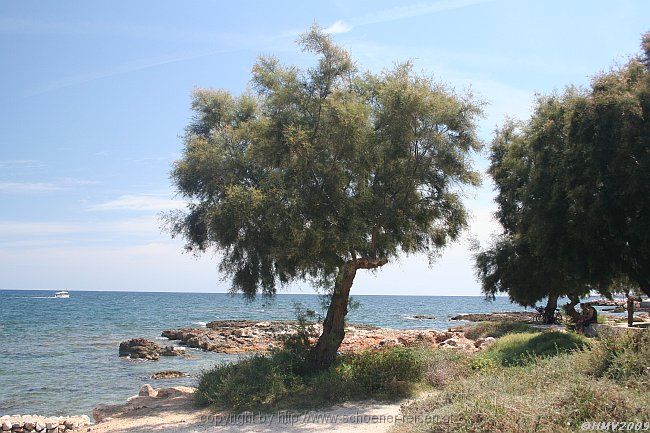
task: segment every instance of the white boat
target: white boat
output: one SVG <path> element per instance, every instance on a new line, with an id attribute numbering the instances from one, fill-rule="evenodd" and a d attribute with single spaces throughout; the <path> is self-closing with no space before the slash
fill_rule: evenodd
<path id="1" fill-rule="evenodd" d="M 55 298 L 68 298 L 70 297 L 68 292 L 66 291 L 59 291 L 61 292 L 56 292 L 54 295 Z"/>

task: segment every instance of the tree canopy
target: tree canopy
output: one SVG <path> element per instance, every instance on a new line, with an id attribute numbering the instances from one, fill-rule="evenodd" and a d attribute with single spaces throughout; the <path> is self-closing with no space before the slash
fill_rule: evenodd
<path id="1" fill-rule="evenodd" d="M 498 131 L 492 146 L 489 172 L 497 187 L 498 218 L 504 230 L 489 248 L 479 253 L 476 258 L 477 271 L 485 293 L 507 292 L 512 299 L 524 305 L 530 305 L 547 296 L 587 294 L 591 289 L 609 295 L 614 280 L 629 276 L 645 293 L 650 294 L 650 135 L 650 34 L 643 36 L 644 53 L 621 66 L 595 77 L 589 89 L 568 88 L 561 94 L 539 97 L 534 112 L 529 121 L 521 123 L 510 122 Z"/>
<path id="2" fill-rule="evenodd" d="M 306 70 L 280 64 L 274 57 L 261 57 L 253 68 L 251 90 L 237 97 L 223 90 L 196 90 L 192 105 L 195 115 L 186 132 L 184 155 L 174 166 L 172 177 L 180 193 L 191 202 L 186 212 L 169 215 L 173 233 L 185 237 L 188 250 L 201 252 L 213 248 L 221 252 L 220 270 L 232 276 L 233 290 L 252 296 L 257 293 L 274 294 L 278 286 L 295 280 L 314 279 L 334 293 L 346 292 L 344 280 L 351 285 L 356 269 L 375 269 L 401 253 L 432 252 L 455 240 L 466 223 L 466 212 L 461 200 L 461 186 L 478 184 L 479 176 L 471 167 L 471 153 L 481 148 L 475 132 L 475 121 L 482 111 L 469 95 L 462 96 L 428 78 L 415 73 L 408 62 L 380 74 L 360 73 L 347 52 L 334 44 L 322 30 L 315 26 L 298 40 L 301 48 L 317 57 L 317 65 Z"/>

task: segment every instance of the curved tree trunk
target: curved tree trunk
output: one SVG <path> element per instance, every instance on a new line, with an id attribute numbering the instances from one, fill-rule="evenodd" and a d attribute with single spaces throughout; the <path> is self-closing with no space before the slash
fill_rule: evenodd
<path id="1" fill-rule="evenodd" d="M 326 316 L 323 322 L 323 331 L 312 351 L 315 367 L 320 370 L 326 369 L 334 362 L 339 348 L 345 336 L 345 318 L 347 314 L 350 291 L 355 277 L 357 269 L 372 269 L 380 267 L 387 263 L 387 259 L 355 259 L 344 263 L 339 272 Z"/>
<path id="2" fill-rule="evenodd" d="M 578 324 L 579 319 L 581 315 L 575 310 L 575 306 L 579 304 L 580 300 L 578 296 L 574 295 L 569 295 L 570 302 L 564 305 L 564 309 L 565 313 L 569 316 L 574 324 Z"/>
<path id="3" fill-rule="evenodd" d="M 553 324 L 555 321 L 555 314 L 557 307 L 558 295 L 549 295 L 545 309 L 544 316 L 544 324 Z"/>

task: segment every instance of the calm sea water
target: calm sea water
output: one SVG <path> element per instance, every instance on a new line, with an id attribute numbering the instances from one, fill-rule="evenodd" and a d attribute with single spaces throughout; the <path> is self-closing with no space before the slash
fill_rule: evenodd
<path id="1" fill-rule="evenodd" d="M 294 318 L 294 304 L 299 303 L 305 308 L 321 311 L 320 297 L 316 295 L 278 295 L 273 301 L 259 299 L 251 303 L 238 296 L 223 294 L 106 292 L 71 292 L 69 299 L 52 299 L 53 292 L 35 291 L 0 291 L 0 414 L 33 414 L 54 415 L 89 414 L 98 403 L 122 402 L 128 397 L 136 394 L 143 383 L 151 383 L 155 386 L 195 385 L 198 372 L 219 362 L 236 360 L 238 356 L 191 351 L 195 358 L 163 357 L 157 362 L 131 360 L 117 357 L 119 342 L 136 337 L 144 337 L 164 343 L 169 341 L 159 336 L 164 329 L 203 326 L 208 321 L 224 319 L 280 320 Z M 400 329 L 419 328 L 445 329 L 459 322 L 450 322 L 449 317 L 462 313 L 523 310 L 502 297 L 490 302 L 480 297 L 355 296 L 360 306 L 350 313 L 350 321 Z M 180 370 L 194 375 L 186 379 L 152 381 L 149 376 L 155 372 L 169 369 Z M 413 315 L 434 315 L 436 320 L 414 320 Z"/>

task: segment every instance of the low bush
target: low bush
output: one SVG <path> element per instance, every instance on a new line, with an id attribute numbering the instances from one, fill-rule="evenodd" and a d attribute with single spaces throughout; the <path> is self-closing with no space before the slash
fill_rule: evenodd
<path id="1" fill-rule="evenodd" d="M 579 334 L 568 332 L 549 331 L 540 333 L 526 333 L 510 334 L 500 338 L 483 353 L 479 356 L 484 358 L 491 359 L 496 363 L 504 366 L 521 365 L 534 361 L 535 358 L 539 357 L 543 358 L 577 350 L 585 347 L 589 344 L 587 339 Z"/>
<path id="2" fill-rule="evenodd" d="M 423 355 L 418 351 L 400 347 L 395 347 L 340 356 L 336 363 L 325 371 L 306 373 L 287 361 L 295 358 L 295 354 L 284 351 L 277 352 L 270 355 L 258 355 L 243 359 L 237 363 L 220 365 L 204 373 L 200 378 L 196 395 L 199 403 L 236 411 L 247 410 L 273 410 L 296 408 L 316 407 L 348 400 L 363 398 L 391 399 L 410 395 L 424 374 Z"/>
<path id="3" fill-rule="evenodd" d="M 599 377 L 607 377 L 618 380 L 629 380 L 650 382 L 650 330 L 638 331 L 622 331 L 603 331 L 591 351 L 585 354 L 584 363 L 588 372 Z"/>
<path id="4" fill-rule="evenodd" d="M 479 338 L 491 337 L 498 338 L 507 334 L 520 333 L 526 333 L 535 332 L 535 329 L 525 323 L 509 321 L 498 321 L 494 322 L 480 322 L 474 325 L 469 326 L 465 331 L 465 337 L 475 340 Z"/>
<path id="5" fill-rule="evenodd" d="M 442 387 L 461 377 L 463 377 L 471 373 L 470 358 L 465 354 L 459 351 L 443 350 L 433 350 L 435 351 L 424 352 L 423 359 L 424 376 L 423 378 L 425 383 L 434 387 Z"/>

